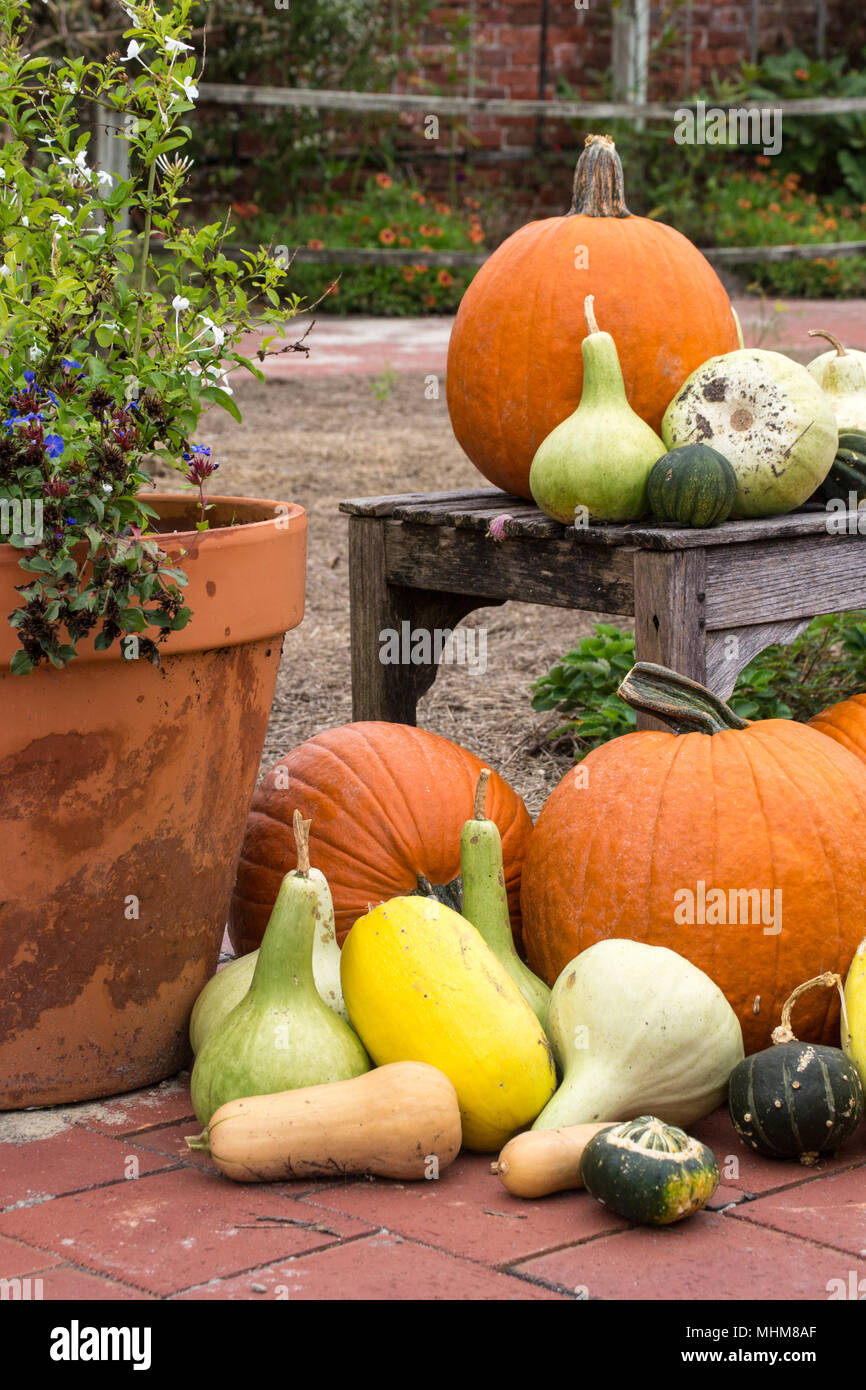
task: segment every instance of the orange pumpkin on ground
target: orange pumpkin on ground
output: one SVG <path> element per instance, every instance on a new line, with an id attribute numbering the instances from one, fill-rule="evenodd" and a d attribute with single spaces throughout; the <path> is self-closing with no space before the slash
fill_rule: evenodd
<path id="1" fill-rule="evenodd" d="M 581 344 L 586 332 L 583 302 L 592 293 L 597 317 L 616 342 L 630 407 L 659 434 L 665 409 L 690 375 L 710 357 L 738 349 L 740 338 L 729 296 L 709 262 L 680 232 L 660 222 L 630 214 L 625 206 L 622 167 L 612 139 L 589 135 L 577 166 L 572 207 L 567 215 L 534 221 L 511 235 L 482 266 L 463 296 L 451 336 L 447 362 L 447 401 L 455 437 L 478 469 L 495 485 L 531 500 L 529 469 L 536 450 L 555 427 L 573 413 L 581 399 L 583 376 Z"/>
<path id="2" fill-rule="evenodd" d="M 283 875 L 296 866 L 292 818 L 295 807 L 311 822 L 309 848 L 311 864 L 324 873 L 333 894 L 337 937 L 340 943 L 358 918 L 379 903 L 432 884 L 443 901 L 460 910 L 460 847 L 463 824 L 472 817 L 478 774 L 486 764 L 465 749 L 434 733 L 405 725 L 372 721 L 355 723 L 322 732 L 294 749 L 272 768 L 256 790 L 249 815 L 230 912 L 229 933 L 235 951 L 242 955 L 259 945 Z M 494 771 L 489 783 L 487 816 L 499 826 L 515 942 L 520 943 L 519 884 L 522 863 L 532 824 L 521 797 Z"/>
<path id="3" fill-rule="evenodd" d="M 809 721 L 810 725 L 835 740 L 854 754 L 862 761 L 866 762 L 866 693 L 860 693 L 835 704 L 816 715 Z"/>
<path id="4" fill-rule="evenodd" d="M 626 735 L 601 746 L 564 777 L 543 808 L 530 839 L 522 877 L 523 932 L 530 967 L 551 983 L 580 950 L 614 936 L 672 948 L 707 973 L 721 988 L 740 1019 L 747 1053 L 766 1047 L 786 997 L 802 980 L 827 970 L 846 973 L 866 922 L 866 879 L 862 871 L 862 847 L 866 833 L 866 778 L 856 757 L 813 728 L 780 718 L 747 724 L 701 687 L 660 667 L 638 663 L 619 691 L 629 704 L 669 723 L 678 733 L 647 731 Z M 838 1000 L 817 993 L 798 1004 L 797 1033 L 806 1040 L 838 1044 Z"/>

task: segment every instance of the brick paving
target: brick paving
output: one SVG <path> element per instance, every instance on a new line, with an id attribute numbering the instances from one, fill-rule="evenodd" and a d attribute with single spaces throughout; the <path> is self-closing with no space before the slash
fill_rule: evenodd
<path id="1" fill-rule="evenodd" d="M 281 379 L 358 374 L 378 375 L 389 372 L 420 372 L 444 375 L 452 317 L 402 318 L 337 317 L 325 314 L 317 319 L 307 342 L 311 350 L 308 356 L 296 353 L 267 357 L 263 366 L 266 376 Z M 786 353 L 805 363 L 830 345 L 807 337 L 809 328 L 829 329 L 848 346 L 866 351 L 866 302 L 859 300 L 793 301 L 768 299 L 764 301 L 751 297 L 735 297 L 733 301 L 742 323 L 745 343 Z M 292 321 L 290 337 L 274 341 L 272 349 L 299 339 L 311 321 L 307 315 Z M 243 340 L 242 351 L 249 355 L 258 348 L 259 338 L 249 337 Z"/>
<path id="2" fill-rule="evenodd" d="M 463 1153 L 436 1181 L 408 1183 L 366 1178 L 262 1185 L 234 1184 L 214 1171 L 207 1156 L 187 1150 L 184 1136 L 197 1133 L 185 1074 L 132 1096 L 56 1109 L 0 1114 L 0 1278 L 40 1279 L 44 1300 L 318 1300 L 322 1299 L 527 1300 L 825 1300 L 833 1288 L 866 1289 L 866 1125 L 836 1158 L 814 1168 L 757 1158 L 740 1146 L 724 1108 L 691 1128 L 717 1155 L 723 1177 L 711 1209 L 663 1231 L 631 1226 L 581 1191 L 526 1202 L 510 1196 L 489 1170 L 490 1156 Z"/>

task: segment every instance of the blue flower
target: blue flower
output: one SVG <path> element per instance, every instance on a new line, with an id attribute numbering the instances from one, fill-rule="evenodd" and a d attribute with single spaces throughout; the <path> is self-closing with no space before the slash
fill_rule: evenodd
<path id="1" fill-rule="evenodd" d="M 50 434 L 44 437 L 44 446 L 47 453 L 50 458 L 57 458 L 63 453 L 65 445 L 62 437 L 56 434 Z"/>
<path id="2" fill-rule="evenodd" d="M 24 378 L 28 385 L 32 385 L 35 380 L 35 371 L 29 370 L 24 372 Z"/>
<path id="3" fill-rule="evenodd" d="M 68 517 L 64 519 L 68 525 L 74 526 L 78 524 L 76 518 Z"/>
<path id="4" fill-rule="evenodd" d="M 61 358 L 61 367 L 67 372 L 75 368 L 81 370 L 83 365 L 73 359 Z"/>

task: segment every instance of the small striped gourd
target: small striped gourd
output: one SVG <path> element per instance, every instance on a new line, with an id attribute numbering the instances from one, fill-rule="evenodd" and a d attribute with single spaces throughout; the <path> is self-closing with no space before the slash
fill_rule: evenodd
<path id="1" fill-rule="evenodd" d="M 864 1091 L 855 1065 L 840 1048 L 797 1041 L 789 1025 L 792 1006 L 802 993 L 817 985 L 841 987 L 841 976 L 828 972 L 798 986 L 783 1006 L 781 1025 L 773 1031 L 773 1047 L 746 1057 L 732 1072 L 729 1084 L 729 1109 L 735 1129 L 745 1144 L 765 1156 L 783 1159 L 798 1159 L 807 1166 L 814 1165 L 822 1154 L 834 1153 L 859 1125 L 864 1115 Z"/>
<path id="2" fill-rule="evenodd" d="M 654 1116 L 642 1116 L 630 1121 L 602 1130 L 589 1141 L 583 1153 L 581 1176 L 587 1190 L 612 1211 L 629 1220 L 643 1224 L 667 1225 L 683 1219 L 706 1206 L 718 1186 L 719 1171 L 715 1156 L 709 1148 L 677 1127 L 668 1125 Z"/>

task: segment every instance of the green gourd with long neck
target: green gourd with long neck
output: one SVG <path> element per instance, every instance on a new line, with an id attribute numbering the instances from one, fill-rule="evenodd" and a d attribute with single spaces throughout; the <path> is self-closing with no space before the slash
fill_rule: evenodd
<path id="1" fill-rule="evenodd" d="M 544 439 L 532 461 L 529 482 L 534 500 L 546 514 L 563 523 L 580 525 L 589 522 L 622 522 L 640 519 L 647 511 L 646 483 L 653 466 L 667 450 L 661 438 L 634 412 L 628 402 L 615 342 L 609 333 L 599 331 L 594 314 L 594 297 L 589 295 L 584 302 L 588 333 L 582 342 L 583 388 L 579 408 Z"/>
<path id="2" fill-rule="evenodd" d="M 294 826 L 297 848 L 297 869 L 284 877 L 261 945 L 249 992 L 205 1039 L 194 1065 L 191 1081 L 192 1104 L 199 1122 L 207 1126 L 213 1113 L 227 1101 L 344 1080 L 367 1072 L 372 1064 L 356 1033 L 322 1001 L 315 985 L 312 967 L 313 944 L 317 924 L 318 890 L 309 873 L 308 823 L 295 811 Z"/>
<path id="3" fill-rule="evenodd" d="M 461 836 L 462 916 L 475 927 L 512 978 L 543 1027 L 546 1019 L 551 990 L 521 960 L 514 945 L 505 882 L 501 838 L 497 824 L 483 815 L 490 770 L 484 768 L 480 773 L 475 796 L 474 817 L 465 823 Z"/>

